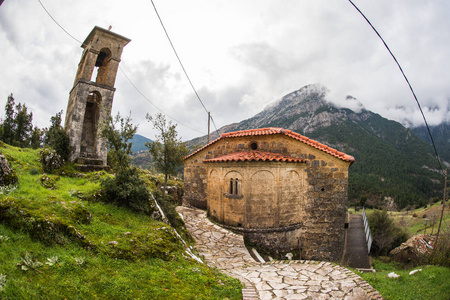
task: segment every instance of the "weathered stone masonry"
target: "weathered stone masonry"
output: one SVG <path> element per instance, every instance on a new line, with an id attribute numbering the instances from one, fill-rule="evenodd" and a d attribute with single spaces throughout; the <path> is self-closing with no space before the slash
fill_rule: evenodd
<path id="1" fill-rule="evenodd" d="M 268 128 L 226 134 L 190 156 L 185 161 L 185 203 L 207 209 L 208 216 L 225 225 L 232 226 L 243 231 L 246 240 L 262 248 L 282 254 L 298 251 L 303 259 L 317 259 L 340 260 L 344 245 L 345 217 L 348 181 L 348 167 L 354 161 L 352 157 L 287 130 L 276 128 Z"/>
<path id="2" fill-rule="evenodd" d="M 65 125 L 65 129 L 69 136 L 71 149 L 69 160 L 84 163 L 90 160 L 90 163 L 99 164 L 106 166 L 107 150 L 107 145 L 105 139 L 98 136 L 98 128 L 106 119 L 111 111 L 115 89 L 114 85 L 121 56 L 124 47 L 131 40 L 110 31 L 96 26 L 91 32 L 81 46 L 84 50 L 78 69 L 72 90 L 71 90 L 66 114 Z M 95 82 L 90 80 L 96 68 L 98 68 Z"/>

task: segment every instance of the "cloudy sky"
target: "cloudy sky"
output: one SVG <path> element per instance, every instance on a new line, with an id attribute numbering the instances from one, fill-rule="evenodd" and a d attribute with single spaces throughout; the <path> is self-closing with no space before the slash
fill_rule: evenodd
<path id="1" fill-rule="evenodd" d="M 330 90 L 329 99 L 341 104 L 347 95 L 355 97 L 368 109 L 405 124 L 420 125 L 422 121 L 417 105 L 396 64 L 379 39 L 359 13 L 347 0 L 153 0 L 175 47 L 199 95 L 218 128 L 251 117 L 281 97 L 308 84 L 321 83 Z M 51 116 L 61 110 L 66 110 L 68 98 L 82 52 L 79 41 L 83 41 L 95 25 L 106 28 L 111 25 L 113 31 L 133 40 L 124 49 L 115 86 L 117 90 L 114 98 L 113 113 L 130 114 L 135 124 L 139 124 L 138 133 L 154 139 L 153 127 L 145 119 L 146 113 L 154 115 L 161 110 L 179 123 L 177 128 L 184 141 L 205 134 L 207 130 L 207 115 L 190 86 L 173 52 L 156 15 L 150 0 L 119 1 L 112 0 L 5 0 L 0 7 L 0 108 L 1 116 L 8 95 L 13 92 L 16 102 L 26 103 L 34 115 L 34 124 L 40 127 L 47 127 Z M 428 121 L 432 126 L 450 118 L 450 2 L 445 0 L 354 0 L 383 37 L 401 64 L 417 95 Z M 73 38 L 63 31 L 47 14 L 41 3 L 53 17 Z"/>

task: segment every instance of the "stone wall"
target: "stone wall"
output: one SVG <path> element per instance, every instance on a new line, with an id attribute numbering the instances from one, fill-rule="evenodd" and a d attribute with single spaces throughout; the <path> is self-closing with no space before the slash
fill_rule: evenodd
<path id="1" fill-rule="evenodd" d="M 98 136 L 98 129 L 102 123 L 106 120 L 111 109 L 114 95 L 115 89 L 90 82 L 85 82 L 80 80 L 72 90 L 70 96 L 66 115 L 65 126 L 67 134 L 68 132 L 71 149 L 69 160 L 73 161 L 87 153 L 91 150 L 92 157 L 98 158 L 103 161 L 103 165 L 106 165 L 107 157 L 107 140 Z M 98 107 L 99 111 L 98 118 L 96 122 L 97 128 L 85 128 L 85 118 L 93 118 L 86 115 L 88 98 L 91 93 L 97 93 L 99 101 Z M 88 142 L 83 141 L 83 132 L 91 131 L 90 135 L 84 132 L 84 137 L 89 136 L 94 140 L 89 143 L 93 149 L 86 148 Z"/>

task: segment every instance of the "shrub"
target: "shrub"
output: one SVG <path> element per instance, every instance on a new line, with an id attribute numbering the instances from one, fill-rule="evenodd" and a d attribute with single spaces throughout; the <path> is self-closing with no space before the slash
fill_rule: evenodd
<path id="1" fill-rule="evenodd" d="M 407 233 L 402 229 L 394 224 L 393 220 L 388 214 L 386 210 L 374 210 L 373 213 L 368 216 L 369 222 L 373 237 L 373 241 L 372 248 L 371 252 L 376 255 L 387 255 L 389 251 L 401 244 L 403 242 L 407 240 Z"/>
<path id="2" fill-rule="evenodd" d="M 60 129 L 54 132 L 53 140 L 52 138 L 50 145 L 54 148 L 54 149 L 62 158 L 64 161 L 68 160 L 70 152 L 69 136 L 68 135 L 63 129 Z"/>
<path id="3" fill-rule="evenodd" d="M 55 115 L 50 118 L 51 125 L 44 135 L 44 144 L 52 147 L 61 158 L 65 161 L 69 158 L 70 150 L 70 142 L 69 137 L 61 125 L 62 119 L 62 110 Z"/>
<path id="4" fill-rule="evenodd" d="M 117 173 L 115 177 L 103 179 L 101 183 L 103 194 L 103 201 L 109 203 L 113 203 L 119 206 L 127 207 L 135 211 L 147 213 L 151 213 L 153 209 L 149 202 L 150 195 L 145 186 L 144 181 L 140 179 L 136 168 L 127 168 L 122 171 Z"/>
<path id="5" fill-rule="evenodd" d="M 450 233 L 448 232 L 442 232 L 441 230 L 441 235 L 440 235 L 434 250 L 432 254 L 424 258 L 424 260 L 422 263 L 426 264 L 439 265 L 447 267 L 450 267 Z"/>

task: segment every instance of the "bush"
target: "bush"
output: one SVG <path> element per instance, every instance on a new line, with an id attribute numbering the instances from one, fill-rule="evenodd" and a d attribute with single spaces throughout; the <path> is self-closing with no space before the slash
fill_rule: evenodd
<path id="1" fill-rule="evenodd" d="M 386 255 L 394 248 L 398 246 L 402 243 L 407 240 L 407 233 L 402 229 L 394 224 L 393 220 L 388 214 L 386 210 L 374 210 L 373 213 L 368 216 L 370 226 L 373 237 L 373 241 L 372 248 L 371 252 L 376 255 Z"/>
<path id="2" fill-rule="evenodd" d="M 144 181 L 140 179 L 136 168 L 126 168 L 124 171 L 118 172 L 115 177 L 103 179 L 101 183 L 103 193 L 102 197 L 104 202 L 116 204 L 116 205 L 129 208 L 135 211 L 142 212 L 147 214 L 151 213 L 153 209 L 149 201 L 150 195 L 145 186 Z"/>
<path id="3" fill-rule="evenodd" d="M 61 128 L 62 129 L 55 130 L 53 134 L 54 134 L 50 142 L 50 144 L 54 149 L 62 158 L 65 161 L 67 161 L 69 157 L 70 151 L 70 143 L 68 134 Z"/>
<path id="4" fill-rule="evenodd" d="M 450 267 L 450 233 L 441 231 L 441 235 L 440 235 L 437 243 L 433 252 L 430 256 L 425 257 L 422 263 L 426 264 L 439 265 L 446 267 Z"/>
<path id="5" fill-rule="evenodd" d="M 44 138 L 44 144 L 52 147 L 56 152 L 64 161 L 68 160 L 70 152 L 70 143 L 69 136 L 61 125 L 62 119 L 62 110 L 54 116 L 52 116 L 50 120 L 52 125 L 50 127 L 45 133 Z"/>

